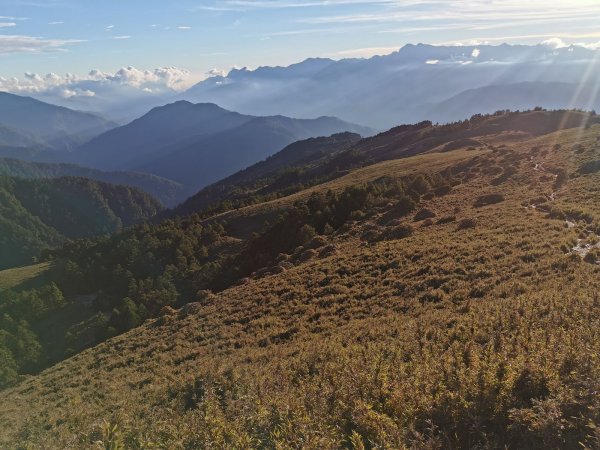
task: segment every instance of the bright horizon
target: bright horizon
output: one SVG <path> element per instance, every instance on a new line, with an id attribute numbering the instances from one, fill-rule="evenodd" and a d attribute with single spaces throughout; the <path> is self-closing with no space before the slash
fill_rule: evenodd
<path id="1" fill-rule="evenodd" d="M 597 24 L 600 19 L 600 3 L 590 0 L 508 1 L 464 0 L 231 0 L 180 1 L 175 6 L 159 0 L 118 2 L 110 0 L 94 5 L 73 0 L 51 0 L 43 2 L 28 0 L 1 0 L 0 5 L 0 89 L 14 92 L 23 84 L 54 82 L 41 80 L 48 74 L 56 74 L 60 77 L 103 77 L 127 66 L 150 72 L 170 87 L 181 90 L 213 73 L 225 72 L 234 67 L 254 67 L 268 65 L 288 65 L 314 56 L 337 59 L 388 54 L 408 43 L 424 43 L 436 45 L 487 43 L 533 44 L 551 40 L 560 44 L 583 44 L 595 47 L 600 40 Z M 170 69 L 157 73 L 154 69 L 166 67 Z"/>

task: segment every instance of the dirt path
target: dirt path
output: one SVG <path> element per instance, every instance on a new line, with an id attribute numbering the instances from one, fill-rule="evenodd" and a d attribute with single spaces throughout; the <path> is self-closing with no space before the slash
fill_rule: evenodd
<path id="1" fill-rule="evenodd" d="M 575 246 L 571 247 L 570 253 L 580 256 L 583 260 L 593 249 L 600 249 L 600 237 L 594 232 L 586 228 L 582 232 L 588 235 L 584 238 L 578 238 Z M 531 157 L 531 161 L 534 165 L 533 170 L 547 174 L 551 176 L 556 180 L 559 175 L 554 174 L 543 167 L 542 163 L 536 163 L 533 157 Z M 570 230 L 576 228 L 577 224 L 575 219 L 570 217 L 565 217 L 564 223 L 567 229 Z M 559 191 L 554 191 L 548 196 L 549 202 L 555 202 L 558 192 Z M 542 202 L 537 204 L 531 204 L 527 207 L 529 208 L 537 210 L 547 202 Z M 600 264 L 600 260 L 596 260 L 596 264 Z"/>

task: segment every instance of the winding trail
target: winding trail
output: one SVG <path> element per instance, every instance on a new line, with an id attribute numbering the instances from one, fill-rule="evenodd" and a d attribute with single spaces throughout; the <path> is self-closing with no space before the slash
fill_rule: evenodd
<path id="1" fill-rule="evenodd" d="M 580 256 L 583 260 L 593 249 L 600 249 L 600 237 L 594 232 L 586 228 L 582 231 L 588 235 L 584 238 L 578 238 L 575 246 L 571 247 L 570 253 Z M 533 155 L 530 160 L 534 165 L 533 170 L 550 175 L 556 180 L 559 176 L 544 168 L 542 164 L 534 162 Z M 577 227 L 576 219 L 566 216 L 564 221 L 567 229 L 571 230 Z M 547 202 L 543 202 L 535 204 L 531 204 L 526 207 L 529 208 L 541 211 L 540 206 L 544 205 Z M 555 202 L 558 191 L 554 190 L 548 197 L 550 202 Z M 600 265 L 600 260 L 596 260 L 595 263 Z"/>

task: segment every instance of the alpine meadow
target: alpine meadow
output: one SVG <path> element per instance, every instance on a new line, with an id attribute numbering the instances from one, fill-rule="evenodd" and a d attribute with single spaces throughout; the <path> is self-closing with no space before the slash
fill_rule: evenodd
<path id="1" fill-rule="evenodd" d="M 296 449 L 323 450 L 600 449 L 600 113 L 600 4 L 594 0 L 453 0 L 449 1 L 369 0 L 209 0 L 101 2 L 0 0 L 0 449 Z"/>

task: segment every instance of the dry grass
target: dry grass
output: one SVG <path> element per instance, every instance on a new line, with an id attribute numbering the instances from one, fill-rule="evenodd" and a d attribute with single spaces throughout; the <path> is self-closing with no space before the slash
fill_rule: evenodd
<path id="1" fill-rule="evenodd" d="M 360 238 L 366 231 L 387 227 L 385 207 L 326 238 L 329 251 L 308 250 L 285 258 L 288 264 L 270 268 L 232 288 L 181 309 L 177 316 L 164 316 L 69 359 L 0 393 L 0 447 L 85 448 L 100 440 L 106 448 L 264 448 L 578 448 L 597 448 L 600 442 L 596 426 L 600 417 L 600 334 L 600 267 L 565 253 L 564 246 L 588 227 L 597 225 L 596 174 L 571 179 L 557 190 L 550 174 L 534 170 L 534 162 L 574 173 L 582 162 L 596 158 L 597 126 L 588 131 L 565 131 L 527 141 L 519 139 L 485 152 L 460 151 L 420 157 L 377 164 L 315 189 L 332 189 L 388 175 L 438 170 L 461 163 L 467 164 L 466 178 L 448 194 L 421 202 L 439 218 L 455 216 L 455 220 L 415 227 L 411 236 L 367 242 Z M 556 193 L 555 208 L 589 211 L 591 225 L 579 220 L 573 229 L 539 208 L 525 208 L 534 199 L 547 197 Z M 478 197 L 500 193 L 505 201 L 475 208 Z M 476 226 L 462 229 L 456 225 L 467 218 Z M 585 151 L 575 154 L 574 142 L 581 143 Z"/>

